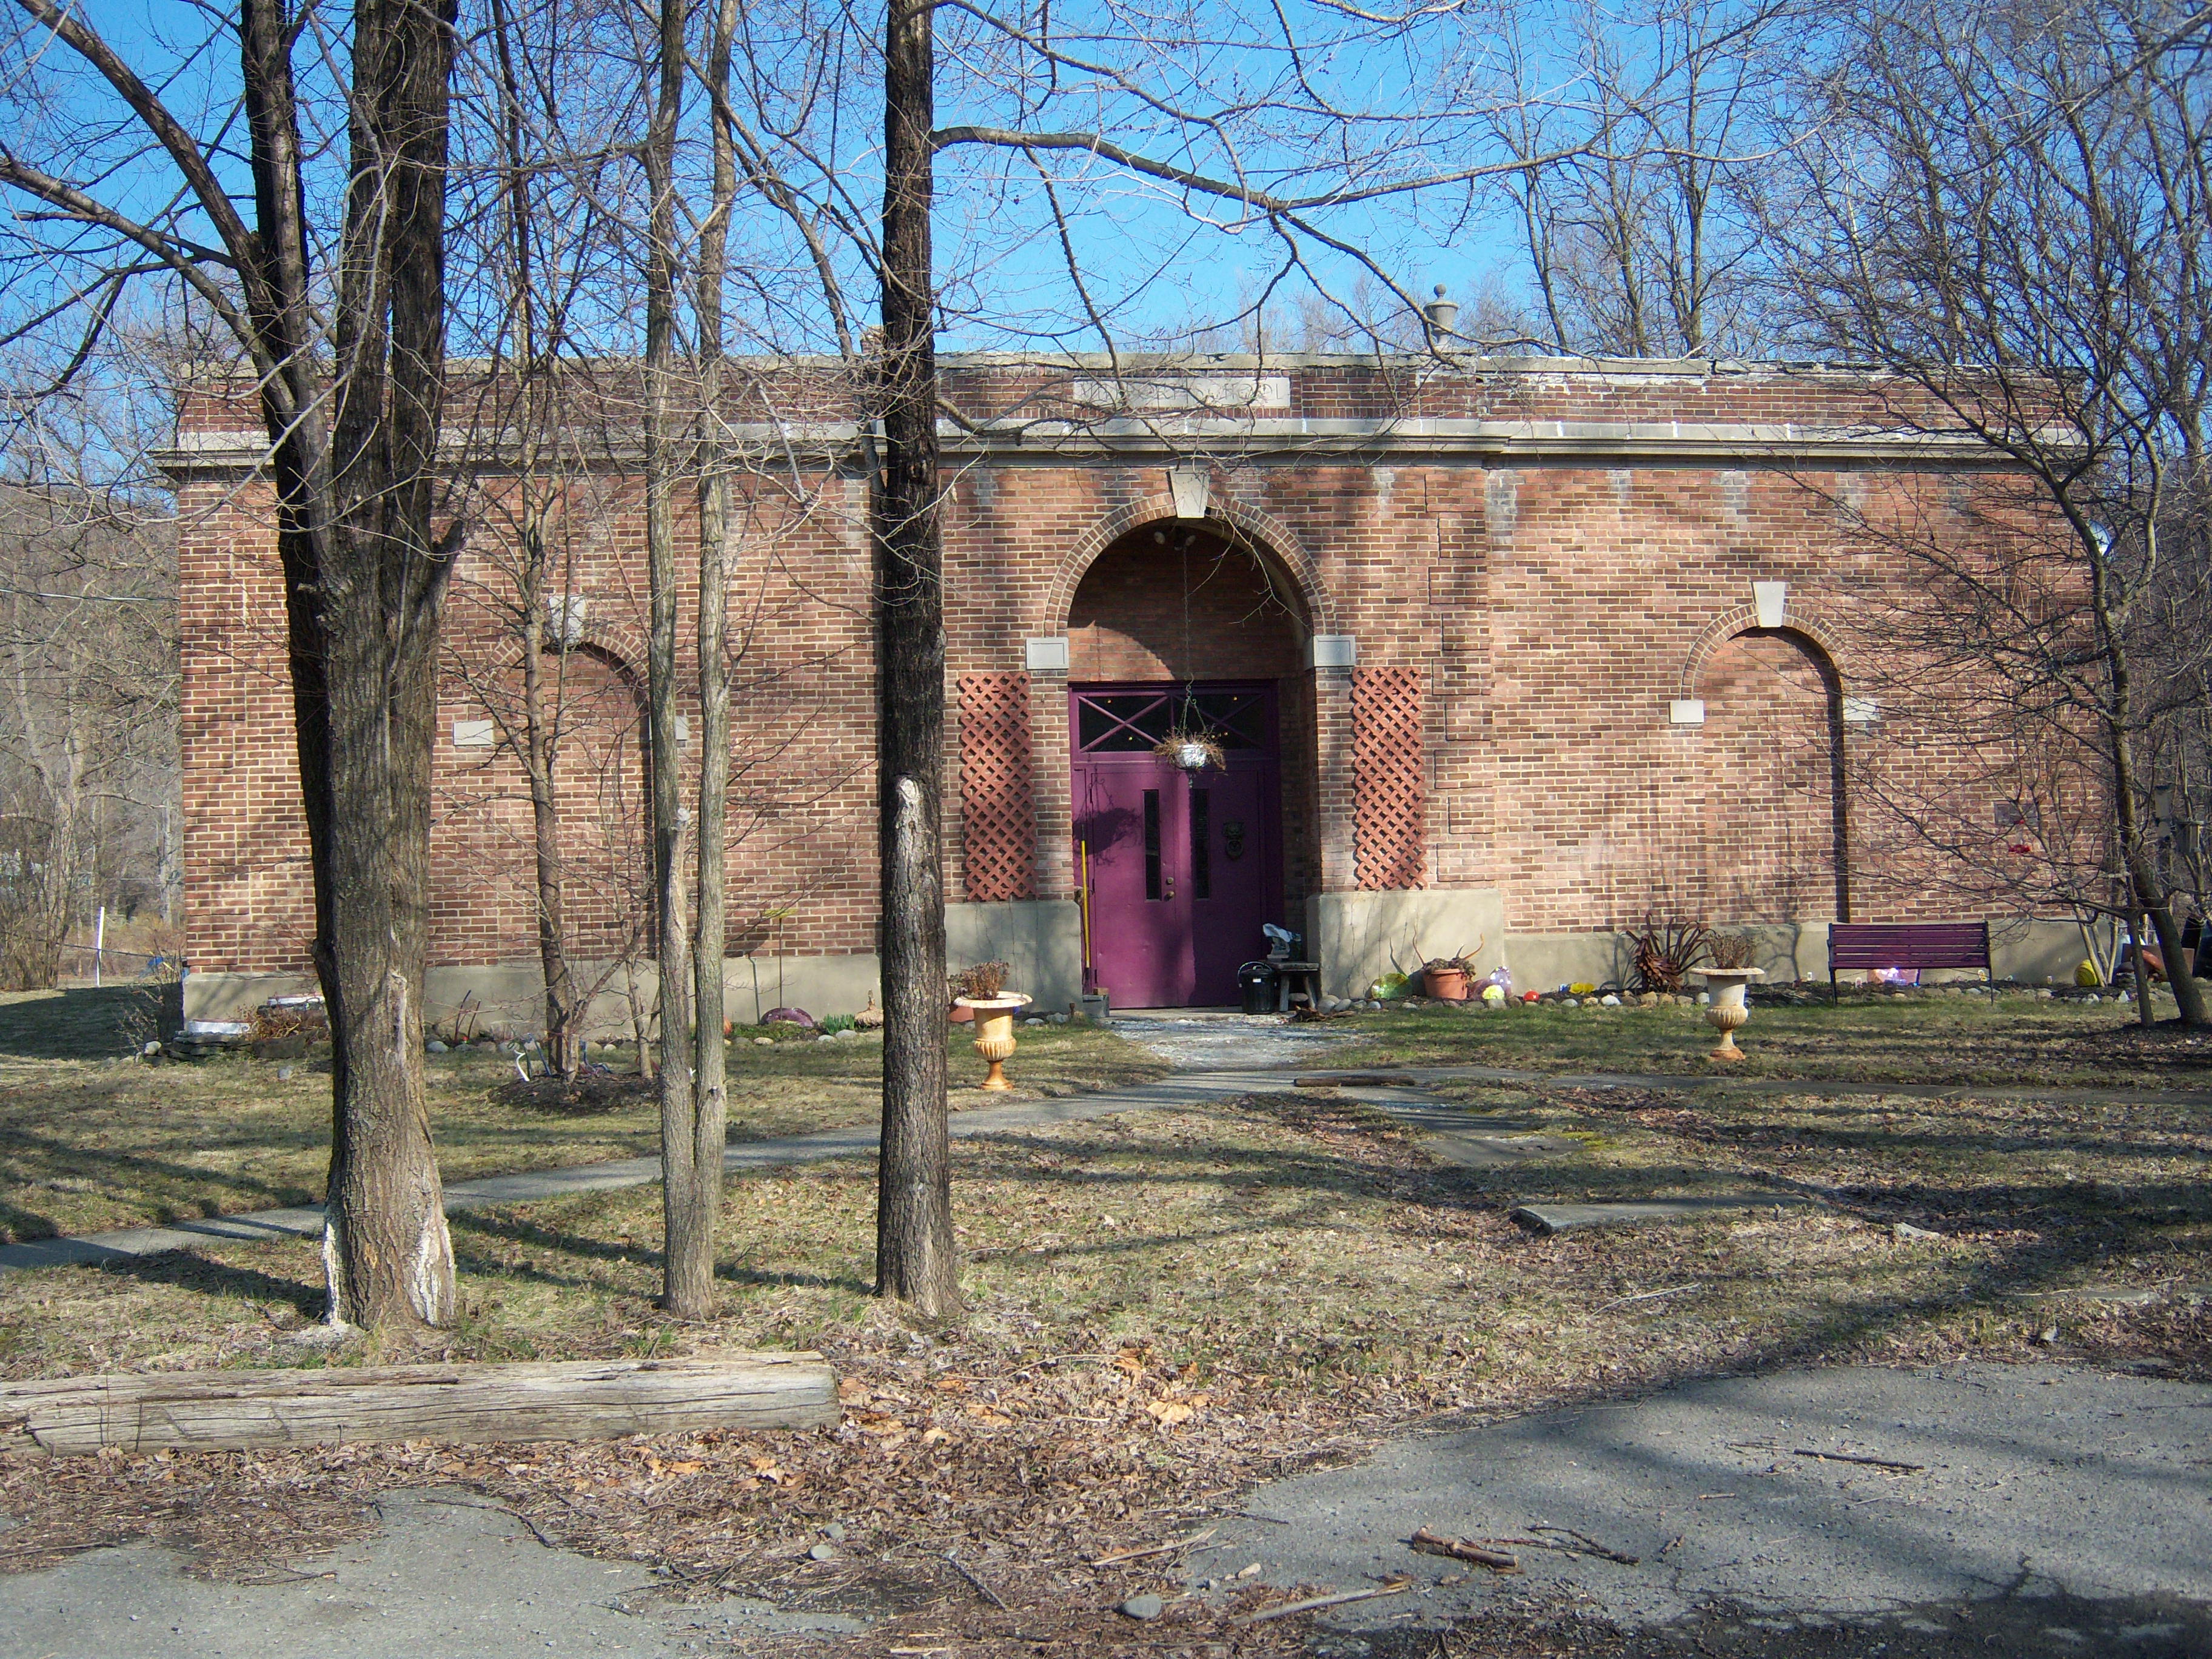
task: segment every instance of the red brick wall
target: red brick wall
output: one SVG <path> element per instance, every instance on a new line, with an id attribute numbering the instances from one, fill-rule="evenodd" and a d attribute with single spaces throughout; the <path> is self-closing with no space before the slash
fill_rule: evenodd
<path id="1" fill-rule="evenodd" d="M 1503 889 L 1513 932 L 1612 929 L 1670 894 L 1714 920 L 1826 917 L 1834 905 L 1820 736 L 1832 711 L 1801 646 L 1770 638 L 1742 642 L 1753 580 L 1788 581 L 1791 617 L 1833 654 L 1842 686 L 1911 684 L 1854 624 L 1917 578 L 1901 558 L 1855 536 L 1837 498 L 1939 523 L 1950 510 L 1941 471 L 1785 473 L 1538 459 L 1506 469 L 1450 457 L 1385 466 L 1292 455 L 1216 466 L 1215 519 L 1263 553 L 1286 603 L 1266 600 L 1243 552 L 1200 557 L 1186 643 L 1182 568 L 1161 462 L 1039 451 L 962 463 L 945 509 L 948 678 L 1023 672 L 1025 639 L 1071 630 L 1073 678 L 1273 678 L 1281 694 L 1286 897 L 1355 884 L 1352 691 L 1346 672 L 1304 665 L 1307 632 L 1352 635 L 1362 668 L 1405 670 L 1419 682 L 1426 884 Z M 745 492 L 731 617 L 736 680 L 730 949 L 765 941 L 800 954 L 875 948 L 868 569 L 862 482 L 817 470 L 759 479 Z M 267 495 L 258 486 L 192 482 L 182 489 L 188 951 L 197 968 L 301 968 L 309 914 Z M 527 960 L 535 955 L 526 804 L 512 757 L 453 747 L 453 726 L 511 695 L 516 634 L 502 499 L 495 492 L 458 570 L 448 621 L 449 680 L 439 748 L 435 961 Z M 563 810 L 597 826 L 572 854 L 586 938 L 611 944 L 635 924 L 636 900 L 623 876 L 642 823 L 621 812 L 635 749 L 623 726 L 645 629 L 641 511 L 635 479 L 599 472 L 569 485 L 552 530 L 589 615 L 590 660 L 571 657 L 581 769 Z M 1408 380 L 1356 364 L 1295 367 L 1290 411 L 1314 419 L 1395 412 L 1515 420 L 1880 423 L 1887 393 L 1848 377 L 1778 373 L 1583 378 L 1524 374 Z M 1903 743 L 1913 711 L 1890 701 L 1879 726 L 1845 728 L 1854 914 L 1873 918 L 1959 912 L 1910 860 L 1875 849 L 1874 802 L 1896 784 L 1937 793 L 1966 772 L 1939 730 Z M 1066 833 L 1066 678 L 1044 671 L 1030 685 L 1036 895 L 1065 898 L 1073 881 Z M 945 752 L 948 896 L 966 899 L 957 724 Z M 978 413 L 1012 404 L 1038 376 L 1012 369 L 954 376 L 955 392 Z M 230 405 L 203 400 L 186 411 L 200 429 L 251 430 Z M 1669 726 L 1669 699 L 1704 696 L 1705 726 Z"/>

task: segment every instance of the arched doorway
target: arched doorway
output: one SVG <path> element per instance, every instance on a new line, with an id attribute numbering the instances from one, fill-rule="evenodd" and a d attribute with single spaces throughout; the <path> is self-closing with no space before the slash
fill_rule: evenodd
<path id="1" fill-rule="evenodd" d="M 1709 914 L 1744 921 L 1849 921 L 1848 830 L 1844 782 L 1841 684 L 1832 662 L 1819 643 L 1798 629 L 1747 629 L 1722 643 L 1705 662 L 1698 683 L 1707 713 L 1700 745 L 1708 785 L 1702 836 Z"/>
<path id="2" fill-rule="evenodd" d="M 1104 550 L 1074 592 L 1068 617 L 1073 823 L 1087 921 L 1085 977 L 1123 1006 L 1209 1006 L 1235 1001 L 1237 966 L 1267 951 L 1262 924 L 1285 918 L 1285 785 L 1297 794 L 1307 773 L 1283 738 L 1303 660 L 1307 618 L 1295 588 L 1268 556 L 1221 527 L 1172 522 L 1139 527 Z M 1219 749 L 1219 762 L 1188 772 L 1154 750 L 1173 735 L 1201 735 Z"/>

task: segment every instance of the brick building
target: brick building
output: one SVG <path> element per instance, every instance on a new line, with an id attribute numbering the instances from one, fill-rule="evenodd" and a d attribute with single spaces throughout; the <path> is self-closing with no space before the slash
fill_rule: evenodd
<path id="1" fill-rule="evenodd" d="M 1890 386 L 1852 372 L 1790 366 L 1319 356 L 1156 360 L 947 358 L 945 550 L 947 896 L 953 962 L 1002 957 L 1048 1006 L 1103 983 L 1120 1006 L 1224 1002 L 1270 921 L 1301 930 L 1335 991 L 1477 944 L 1528 986 L 1623 975 L 1622 929 L 1653 908 L 1760 928 L 1773 970 L 1821 973 L 1826 922 L 1957 913 L 1888 851 L 1867 805 L 1908 769 L 1924 782 L 1974 770 L 1877 689 L 1899 683 L 1867 623 L 1911 570 L 1857 527 L 1883 510 L 1938 519 L 1988 453 L 1899 421 Z M 873 984 L 874 873 L 866 483 L 855 405 L 831 365 L 754 364 L 722 415 L 741 501 L 731 623 L 738 688 L 730 809 L 732 1012 L 790 1000 L 826 1011 L 858 1006 Z M 195 1014 L 216 1012 L 306 972 L 310 907 L 283 671 L 283 606 L 258 426 L 248 404 L 208 391 L 188 398 L 169 466 L 182 511 L 187 951 Z M 545 666 L 562 729 L 562 859 L 577 954 L 611 964 L 641 942 L 643 789 L 637 730 L 645 614 L 641 482 L 616 395 L 572 420 L 545 524 L 562 548 Z M 537 953 L 529 799 L 513 753 L 520 646 L 511 567 L 520 495 L 513 462 L 494 448 L 467 469 L 470 535 L 453 581 L 439 753 L 432 1004 L 466 996 L 530 1028 Z M 1222 763 L 1188 775 L 1152 752 L 1164 734 L 1202 728 L 1224 747 Z M 621 972 L 595 981 L 618 1004 Z"/>

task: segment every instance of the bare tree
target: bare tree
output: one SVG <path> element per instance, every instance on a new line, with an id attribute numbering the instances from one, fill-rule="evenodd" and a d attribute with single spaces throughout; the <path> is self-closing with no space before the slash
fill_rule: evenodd
<path id="1" fill-rule="evenodd" d="M 75 446 L 25 445 L 16 459 L 29 482 L 0 484 L 0 985 L 26 989 L 54 985 L 64 969 L 68 937 L 96 905 L 132 909 L 149 896 L 164 910 L 176 775 L 176 639 L 168 622 L 174 595 L 174 541 L 168 518 L 127 492 L 109 492 L 88 475 Z"/>
<path id="2" fill-rule="evenodd" d="M 316 961 L 333 1032 L 333 1136 L 325 1249 L 333 1323 L 441 1324 L 454 1308 L 453 1259 L 422 1085 L 422 1034 L 430 766 L 440 617 L 453 535 L 437 522 L 437 446 L 445 374 L 444 224 L 453 0 L 362 0 L 353 8 L 346 83 L 331 94 L 346 137 L 340 221 L 324 273 L 303 90 L 329 84 L 295 69 L 304 37 L 320 30 L 322 14 L 279 0 L 242 0 L 234 29 L 240 64 L 238 103 L 177 109 L 76 11 L 47 0 L 17 0 L 29 24 L 11 44 L 24 75 L 71 63 L 107 102 L 75 129 L 33 126 L 0 148 L 0 185 L 36 206 L 15 222 L 19 264 L 45 257 L 69 267 L 70 299 L 102 299 L 137 275 L 166 276 L 222 327 L 250 374 L 271 450 L 301 775 L 313 872 Z M 241 214 L 226 174 L 241 129 L 252 183 L 251 221 Z M 169 169 L 175 192 L 148 191 L 137 181 L 155 161 Z M 57 95 L 40 106 L 58 122 L 78 106 Z M 87 307 L 91 332 L 106 322 L 97 304 Z"/>
<path id="3" fill-rule="evenodd" d="M 1498 142 L 1533 165 L 1510 176 L 1512 204 L 1540 315 L 1539 338 L 1559 349 L 1633 357 L 1757 355 L 1771 340 L 1758 304 L 1765 267 L 1757 210 L 1762 178 L 1786 148 L 1768 93 L 1790 55 L 1813 35 L 1812 9 L 1798 0 L 1643 0 L 1626 10 L 1588 0 L 1563 6 L 1514 7 L 1501 18 L 1501 35 L 1521 95 L 1498 104 L 1492 121 Z"/>
<path id="4" fill-rule="evenodd" d="M 2169 964 L 2183 1020 L 2204 1023 L 2203 996 L 2187 974 L 2158 849 L 2157 812 L 2180 748 L 2159 736 L 2204 702 L 2212 644 L 2202 624 L 2212 585 L 2207 538 L 2207 397 L 2212 391 L 2212 149 L 2203 125 L 2212 75 L 2212 14 L 2166 0 L 2061 0 L 2031 7 L 1906 2 L 1850 13 L 1837 53 L 1805 88 L 1804 169 L 1773 219 L 1805 338 L 1814 349 L 1881 365 L 1899 391 L 1883 418 L 1905 431 L 1966 430 L 2008 466 L 1947 522 L 1901 538 L 1924 560 L 1951 653 L 2005 690 L 2005 720 L 2081 750 L 2103 784 L 2126 909 L 2148 917 Z"/>

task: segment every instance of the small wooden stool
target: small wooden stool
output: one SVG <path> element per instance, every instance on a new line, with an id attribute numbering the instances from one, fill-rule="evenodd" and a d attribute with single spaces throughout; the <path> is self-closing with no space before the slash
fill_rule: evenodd
<path id="1" fill-rule="evenodd" d="M 1275 961 L 1273 964 L 1279 974 L 1279 1012 L 1290 1012 L 1297 997 L 1303 996 L 1307 1006 L 1318 1008 L 1321 994 L 1320 975 L 1322 964 L 1313 962 Z"/>

